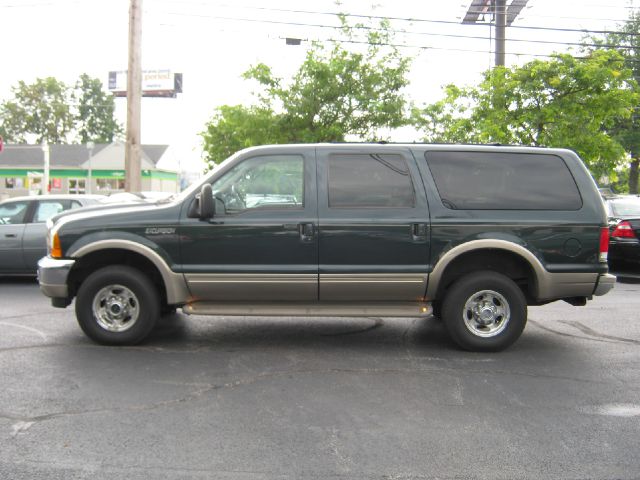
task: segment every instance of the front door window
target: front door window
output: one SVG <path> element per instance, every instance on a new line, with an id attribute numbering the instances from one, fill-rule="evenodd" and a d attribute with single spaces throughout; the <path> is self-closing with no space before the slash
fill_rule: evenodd
<path id="1" fill-rule="evenodd" d="M 224 206 L 226 213 L 237 213 L 242 211 L 259 209 L 280 210 L 300 209 L 304 208 L 304 162 L 303 157 L 295 155 L 273 156 L 253 157 L 243 162 L 225 174 L 213 185 L 214 195 Z"/>
<path id="2" fill-rule="evenodd" d="M 27 211 L 28 205 L 27 200 L 22 202 L 14 202 L 6 203 L 0 206 L 0 224 L 23 224 L 25 220 L 25 216 Z"/>

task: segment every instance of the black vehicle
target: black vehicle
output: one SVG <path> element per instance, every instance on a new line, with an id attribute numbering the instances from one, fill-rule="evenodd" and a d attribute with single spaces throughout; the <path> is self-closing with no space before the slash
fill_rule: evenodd
<path id="1" fill-rule="evenodd" d="M 612 289 L 616 278 L 607 273 L 608 226 L 602 200 L 588 171 L 576 154 L 568 150 L 521 147 L 394 144 L 319 144 L 256 147 L 238 152 L 196 185 L 176 198 L 159 203 L 66 214 L 55 217 L 49 233 L 49 255 L 39 262 L 40 287 L 56 307 L 67 307 L 75 297 L 76 316 L 85 334 L 101 344 L 132 344 L 147 337 L 162 311 L 180 308 L 187 314 L 247 315 L 441 317 L 454 341 L 468 350 L 501 350 L 519 338 L 527 319 L 527 306 L 563 300 L 577 306 Z"/>
<path id="2" fill-rule="evenodd" d="M 626 269 L 630 267 L 640 271 L 640 196 L 630 195 L 616 196 L 606 198 L 606 203 L 609 216 L 610 233 L 609 254 L 609 261 L 611 266 L 617 268 Z"/>

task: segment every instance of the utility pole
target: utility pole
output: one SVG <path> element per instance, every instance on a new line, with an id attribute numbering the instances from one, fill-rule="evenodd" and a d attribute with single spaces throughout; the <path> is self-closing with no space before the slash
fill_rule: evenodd
<path id="1" fill-rule="evenodd" d="M 142 20 L 142 0 L 130 0 L 129 19 L 129 41 L 127 87 L 127 122 L 125 164 L 125 190 L 129 192 L 141 192 L 141 97 L 142 93 L 141 48 Z"/>
<path id="2" fill-rule="evenodd" d="M 494 48 L 495 56 L 495 65 L 505 66 L 505 56 L 506 50 L 505 46 L 506 32 L 506 28 L 511 25 L 527 4 L 528 0 L 511 0 L 507 7 L 507 0 L 471 0 L 471 3 L 462 21 L 463 24 L 486 24 L 493 25 L 491 17 L 495 18 L 495 44 Z"/>
<path id="3" fill-rule="evenodd" d="M 495 66 L 505 66 L 505 48 L 506 26 L 506 0 L 495 0 L 494 8 L 495 8 L 494 12 L 496 21 L 495 38 Z"/>

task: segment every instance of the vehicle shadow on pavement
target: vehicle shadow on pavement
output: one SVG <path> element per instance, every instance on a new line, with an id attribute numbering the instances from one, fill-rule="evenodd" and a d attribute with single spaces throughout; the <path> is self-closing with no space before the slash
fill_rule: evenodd
<path id="1" fill-rule="evenodd" d="M 35 276 L 6 276 L 0 275 L 0 285 L 11 284 L 18 284 L 22 285 L 33 284 L 38 284 L 37 280 Z"/>
<path id="2" fill-rule="evenodd" d="M 387 318 L 373 317 L 351 318 L 257 317 L 191 317 L 178 313 L 162 317 L 143 346 L 170 346 L 174 348 L 187 344 L 193 347 L 194 343 L 201 347 L 268 348 L 280 347 L 285 348 L 351 348 L 378 349 L 382 344 L 387 348 L 416 348 L 434 350 L 458 350 L 450 339 L 442 323 L 432 318 Z"/>
<path id="3" fill-rule="evenodd" d="M 344 350 L 377 351 L 384 349 L 386 353 L 410 351 L 422 355 L 426 354 L 446 357 L 464 355 L 478 358 L 517 355 L 532 355 L 537 358 L 557 359 L 564 356 L 572 356 L 575 349 L 569 348 L 564 338 L 541 331 L 530 324 L 517 343 L 503 352 L 493 353 L 478 353 L 462 351 L 450 338 L 442 322 L 433 318 L 382 318 L 376 317 L 354 318 L 254 317 L 193 317 L 177 313 L 161 318 L 150 336 L 141 346 L 178 349 L 235 349 L 239 350 L 272 349 Z"/>

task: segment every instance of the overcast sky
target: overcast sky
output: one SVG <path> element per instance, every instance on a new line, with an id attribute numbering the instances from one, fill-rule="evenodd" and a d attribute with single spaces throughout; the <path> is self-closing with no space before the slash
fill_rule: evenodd
<path id="1" fill-rule="evenodd" d="M 409 97 L 417 104 L 438 100 L 441 86 L 448 83 L 467 84 L 476 82 L 493 61 L 490 26 L 459 24 L 471 0 L 446 1 L 440 0 L 343 0 L 339 8 L 334 1 L 252 0 L 143 0 L 143 69 L 167 69 L 184 74 L 184 92 L 175 99 L 144 98 L 142 108 L 142 143 L 171 145 L 176 158 L 175 168 L 201 169 L 200 133 L 217 105 L 249 103 L 255 86 L 239 77 L 250 65 L 263 62 L 271 66 L 278 75 L 288 77 L 300 65 L 311 40 L 323 41 L 340 38 L 334 13 L 340 11 L 352 14 L 394 17 L 392 28 L 398 31 L 396 40 L 406 46 L 400 51 L 414 58 Z M 0 101 L 10 97 L 10 88 L 20 80 L 31 82 L 37 78 L 51 76 L 72 84 L 83 72 L 102 80 L 106 88 L 109 71 L 127 70 L 128 0 L 0 0 Z M 614 30 L 640 2 L 627 0 L 531 0 L 507 32 L 507 65 L 521 64 L 536 58 L 577 47 L 568 44 L 580 41 L 585 34 L 561 29 Z M 124 124 L 126 117 L 126 99 L 117 99 L 117 117 Z M 393 141 L 419 140 L 409 131 L 402 131 Z M 286 46 L 285 37 L 303 38 L 302 46 Z M 527 26 L 547 27 L 558 30 L 520 29 Z"/>

